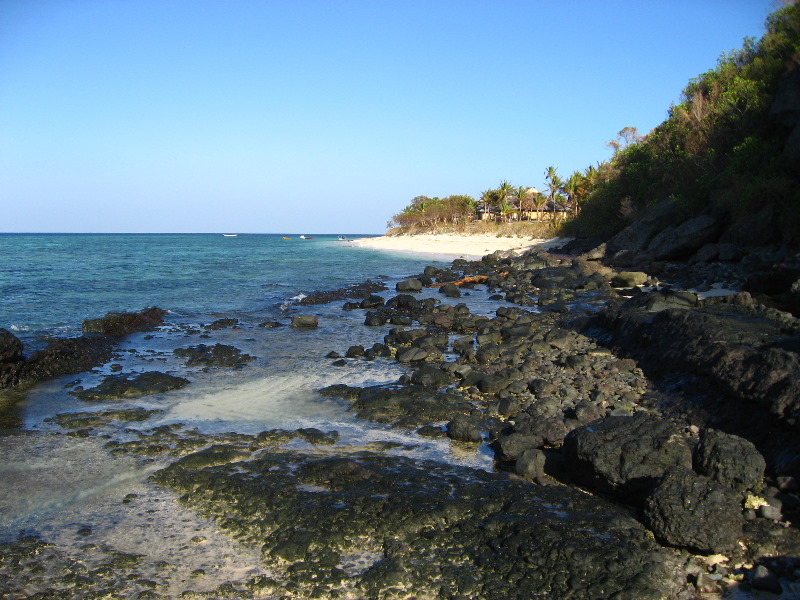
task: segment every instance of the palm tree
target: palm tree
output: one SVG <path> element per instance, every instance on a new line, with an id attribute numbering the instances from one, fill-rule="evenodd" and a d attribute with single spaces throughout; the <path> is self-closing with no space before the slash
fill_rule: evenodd
<path id="1" fill-rule="evenodd" d="M 546 205 L 547 197 L 540 193 L 541 192 L 536 191 L 532 198 L 537 214 L 537 221 L 541 222 L 542 218 L 541 217 L 542 209 Z"/>
<path id="2" fill-rule="evenodd" d="M 501 214 L 508 220 L 510 220 L 510 216 L 513 212 L 510 200 L 514 193 L 514 189 L 510 182 L 503 180 L 497 188 L 498 202 L 501 209 Z M 503 208 L 505 204 L 505 209 Z"/>
<path id="3" fill-rule="evenodd" d="M 490 208 L 498 203 L 497 190 L 493 189 L 488 189 L 483 191 L 480 198 L 479 203 L 483 205 L 483 211 L 484 215 L 489 214 L 490 212 Z"/>
<path id="4" fill-rule="evenodd" d="M 525 186 L 519 186 L 514 192 L 518 208 L 520 212 L 520 219 L 528 207 L 528 203 L 530 195 L 531 195 L 530 188 L 526 188 Z"/>
<path id="5" fill-rule="evenodd" d="M 564 183 L 563 189 L 569 199 L 569 203 L 574 215 L 576 217 L 589 192 L 589 186 L 588 179 L 585 174 L 579 171 L 575 171 Z"/>
<path id="6" fill-rule="evenodd" d="M 555 220 L 556 200 L 556 196 L 563 190 L 564 183 L 554 166 L 550 166 L 545 170 L 546 186 L 548 193 L 548 199 L 551 203 L 553 213 L 553 217 Z"/>

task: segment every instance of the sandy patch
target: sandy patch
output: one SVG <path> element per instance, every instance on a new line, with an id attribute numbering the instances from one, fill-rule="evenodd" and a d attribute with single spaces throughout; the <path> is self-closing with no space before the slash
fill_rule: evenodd
<path id="1" fill-rule="evenodd" d="M 359 246 L 374 249 L 412 253 L 439 255 L 447 255 L 457 258 L 476 259 L 499 250 L 511 250 L 522 252 L 536 246 L 541 247 L 546 250 L 566 242 L 564 238 L 545 239 L 529 237 L 498 237 L 494 235 L 421 234 L 404 236 L 386 236 L 356 239 L 350 243 Z"/>

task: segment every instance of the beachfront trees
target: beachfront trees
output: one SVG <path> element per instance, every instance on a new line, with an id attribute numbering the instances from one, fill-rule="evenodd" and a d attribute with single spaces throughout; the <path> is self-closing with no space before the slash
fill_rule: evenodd
<path id="1" fill-rule="evenodd" d="M 394 226 L 408 228 L 435 228 L 447 223 L 460 224 L 469 222 L 474 216 L 476 209 L 476 201 L 469 195 L 452 195 L 444 198 L 419 196 L 412 199 L 411 203 L 400 212 L 393 216 L 389 223 L 390 227 Z"/>
<path id="2" fill-rule="evenodd" d="M 579 215 L 582 208 L 588 200 L 592 191 L 597 184 L 599 173 L 598 169 L 591 164 L 584 172 L 576 171 L 563 183 L 563 189 L 567 196 L 569 202 L 569 206 L 574 216 Z"/>

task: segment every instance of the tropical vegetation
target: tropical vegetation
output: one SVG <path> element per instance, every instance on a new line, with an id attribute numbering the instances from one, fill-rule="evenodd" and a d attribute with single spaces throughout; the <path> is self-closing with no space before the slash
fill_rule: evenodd
<path id="1" fill-rule="evenodd" d="M 614 155 L 608 160 L 562 178 L 554 165 L 544 169 L 544 191 L 506 181 L 481 193 L 477 199 L 464 195 L 441 198 L 418 197 L 391 221 L 389 226 L 438 228 L 478 221 L 503 223 L 528 221 L 547 222 L 554 233 L 602 236 L 612 236 L 652 204 L 668 199 L 688 215 L 709 210 L 732 225 L 766 213 L 780 241 L 794 243 L 800 239 L 800 157 L 793 163 L 784 151 L 795 124 L 800 123 L 800 99 L 791 123 L 774 114 L 773 104 L 781 82 L 794 77 L 800 94 L 800 5 L 794 1 L 773 12 L 767 19 L 765 35 L 759 40 L 745 39 L 742 48 L 722 54 L 715 68 L 691 80 L 682 92 L 680 102 L 670 108 L 667 119 L 645 136 L 632 127 L 625 127 L 609 145 Z M 794 136 L 800 137 L 800 124 Z"/>

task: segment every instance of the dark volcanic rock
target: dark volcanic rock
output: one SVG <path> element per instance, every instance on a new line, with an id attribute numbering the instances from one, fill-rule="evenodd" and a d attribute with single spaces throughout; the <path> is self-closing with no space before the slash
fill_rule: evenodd
<path id="1" fill-rule="evenodd" d="M 22 357 L 23 346 L 20 340 L 15 336 L 5 329 L 0 329 L 0 363 L 13 362 L 19 361 Z"/>
<path id="2" fill-rule="evenodd" d="M 293 597 L 355 597 L 393 599 L 407 598 L 409 589 L 418 597 L 541 599 L 550 598 L 655 600 L 669 598 L 681 583 L 669 553 L 659 548 L 637 522 L 604 501 L 565 488 L 532 486 L 509 480 L 501 476 L 450 465 L 366 453 L 322 458 L 278 450 L 265 452 L 249 462 L 233 455 L 234 463 L 199 467 L 184 459 L 154 474 L 155 482 L 175 489 L 187 504 L 212 517 L 240 541 L 261 548 L 266 564 L 285 569 L 286 584 Z"/>
<path id="3" fill-rule="evenodd" d="M 607 242 L 607 254 L 616 255 L 624 252 L 639 254 L 643 252 L 654 237 L 666 228 L 674 225 L 682 220 L 682 215 L 675 209 L 674 202 L 670 200 L 664 200 L 650 208 L 638 219 L 617 234 Z"/>
<path id="4" fill-rule="evenodd" d="M 396 284 L 396 291 L 403 293 L 412 292 L 420 292 L 423 286 L 421 280 L 414 278 L 403 280 Z"/>
<path id="5" fill-rule="evenodd" d="M 376 293 L 387 289 L 386 285 L 380 282 L 374 282 L 369 280 L 362 283 L 353 285 L 335 290 L 325 291 L 318 291 L 310 293 L 301 299 L 298 303 L 300 305 L 314 305 L 323 304 L 346 299 L 365 299 Z"/>
<path id="6" fill-rule="evenodd" d="M 479 422 L 475 419 L 465 416 L 458 416 L 447 424 L 446 431 L 449 438 L 458 441 L 473 443 L 479 443 L 483 440 L 479 427 Z"/>
<path id="7" fill-rule="evenodd" d="M 668 309 L 652 314 L 631 304 L 623 306 L 609 321 L 613 345 L 633 355 L 654 373 L 681 370 L 708 377 L 725 392 L 744 402 L 762 406 L 789 426 L 800 430 L 800 356 L 795 352 L 782 348 L 780 342 L 785 338 L 778 323 L 754 314 L 745 307 L 729 304 L 713 305 L 706 309 L 694 310 Z"/>
<path id="8" fill-rule="evenodd" d="M 440 287 L 439 292 L 449 298 L 460 298 L 461 294 L 460 290 L 458 286 L 451 282 L 445 284 Z"/>
<path id="9" fill-rule="evenodd" d="M 82 429 L 90 427 L 98 427 L 115 421 L 130 422 L 137 422 L 144 421 L 157 414 L 163 414 L 164 410 L 137 408 L 117 409 L 112 409 L 95 412 L 62 413 L 50 418 L 44 420 L 47 422 L 55 422 L 61 427 L 67 429 Z"/>
<path id="10" fill-rule="evenodd" d="M 238 319 L 232 318 L 222 318 L 214 321 L 210 325 L 205 326 L 205 329 L 210 330 L 218 330 L 231 327 L 237 327 L 239 322 Z"/>
<path id="11" fill-rule="evenodd" d="M 615 494 L 625 501 L 636 503 L 653 488 L 668 469 L 675 466 L 691 468 L 692 464 L 691 450 L 686 440 L 670 422 L 640 413 L 633 416 L 608 417 L 572 431 L 565 438 L 563 448 L 566 469 L 572 478 L 579 483 L 602 492 Z"/>
<path id="12" fill-rule="evenodd" d="M 22 354 L 23 346 L 20 340 L 5 329 L 0 329 L 0 389 L 12 386 L 16 384 L 18 380 L 21 367 L 24 359 Z"/>
<path id="13" fill-rule="evenodd" d="M 671 469 L 646 500 L 643 512 L 644 522 L 663 543 L 710 554 L 730 552 L 736 548 L 737 541 L 742 535 L 743 521 L 739 495 L 731 490 L 700 475 L 689 469 L 675 468 Z"/>
<path id="14" fill-rule="evenodd" d="M 90 389 L 72 391 L 71 394 L 83 400 L 99 401 L 104 400 L 135 397 L 154 394 L 182 388 L 190 382 L 186 379 L 159 372 L 146 372 L 134 375 L 120 374 L 105 377 L 99 385 Z"/>
<path id="15" fill-rule="evenodd" d="M 213 346 L 208 346 L 204 344 L 173 350 L 174 355 L 181 358 L 186 358 L 186 366 L 193 366 L 220 367 L 241 367 L 248 362 L 255 360 L 255 357 L 242 353 L 239 349 L 229 345 L 217 344 Z"/>
<path id="16" fill-rule="evenodd" d="M 135 313 L 108 313 L 105 317 L 83 321 L 82 328 L 84 333 L 96 333 L 116 337 L 123 337 L 135 332 L 148 331 L 163 323 L 163 318 L 168 312 L 155 306 Z"/>
<path id="17" fill-rule="evenodd" d="M 751 442 L 741 437 L 714 430 L 705 430 L 695 453 L 694 466 L 697 471 L 707 476 L 716 482 L 740 492 L 759 487 L 763 479 L 766 463 L 763 457 Z"/>
<path id="18" fill-rule="evenodd" d="M 413 383 L 436 389 L 444 387 L 451 383 L 451 379 L 449 375 L 441 369 L 433 366 L 428 365 L 416 370 L 411 376 L 411 380 Z"/>
<path id="19" fill-rule="evenodd" d="M 24 363 L 19 378 L 20 382 L 35 382 L 62 375 L 82 373 L 111 360 L 113 354 L 114 340 L 108 336 L 96 335 L 89 335 L 81 337 L 55 340 L 42 350 L 35 353 Z"/>
<path id="20" fill-rule="evenodd" d="M 648 245 L 648 251 L 658 260 L 681 258 L 687 258 L 708 242 L 714 241 L 720 232 L 721 228 L 717 220 L 708 215 L 701 215 L 684 222 L 674 227 L 670 227 L 658 233 Z"/>

